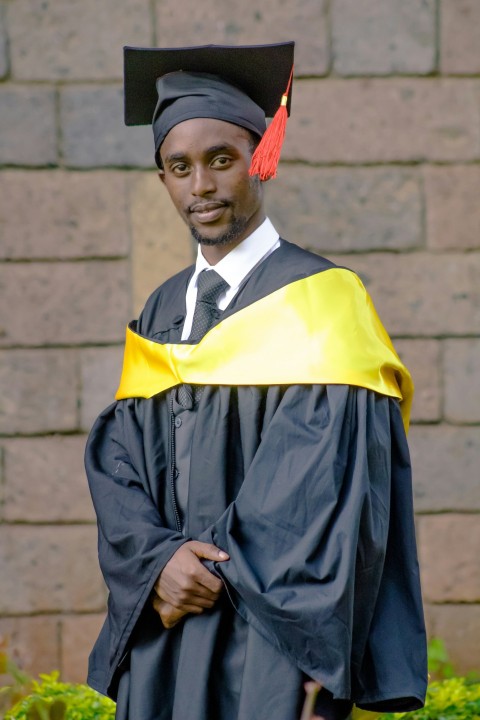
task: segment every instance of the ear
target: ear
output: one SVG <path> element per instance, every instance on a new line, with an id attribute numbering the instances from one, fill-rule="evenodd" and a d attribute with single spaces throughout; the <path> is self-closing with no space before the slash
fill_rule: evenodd
<path id="1" fill-rule="evenodd" d="M 163 185 L 164 183 L 165 185 L 165 173 L 163 169 L 158 171 L 158 176 Z"/>

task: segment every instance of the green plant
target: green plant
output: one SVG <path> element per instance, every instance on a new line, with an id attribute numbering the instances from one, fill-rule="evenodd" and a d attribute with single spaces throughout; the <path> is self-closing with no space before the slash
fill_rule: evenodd
<path id="1" fill-rule="evenodd" d="M 8 640 L 5 638 L 0 638 L 0 676 L 2 676 L 2 685 L 0 688 L 0 714 L 7 708 L 9 708 L 30 692 L 32 683 L 32 678 L 22 670 L 18 666 L 9 656 L 8 651 Z"/>
<path id="2" fill-rule="evenodd" d="M 444 641 L 437 637 L 432 637 L 429 642 L 428 647 L 428 669 L 430 676 L 437 680 L 445 679 L 454 677 L 456 673 L 455 672 L 452 663 L 450 662 Z"/>
<path id="3" fill-rule="evenodd" d="M 59 672 L 53 672 L 47 675 L 40 675 L 40 681 L 33 681 L 31 694 L 17 702 L 12 709 L 5 714 L 5 720 L 113 720 L 115 713 L 115 703 L 85 685 L 59 682 Z"/>

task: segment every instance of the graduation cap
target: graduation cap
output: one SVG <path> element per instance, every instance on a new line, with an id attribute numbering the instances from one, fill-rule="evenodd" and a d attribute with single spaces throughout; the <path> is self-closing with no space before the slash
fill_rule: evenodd
<path id="1" fill-rule="evenodd" d="M 262 138 L 252 158 L 250 174 L 258 174 L 262 180 L 275 176 L 284 136 L 287 116 L 290 112 L 294 42 L 258 46 L 220 46 L 212 45 L 184 48 L 124 48 L 125 104 L 125 121 L 127 125 L 140 125 L 152 123 L 155 143 L 155 160 L 160 164 L 158 151 L 168 132 L 179 122 L 196 117 L 214 118 L 240 125 Z M 266 131 L 265 117 L 274 118 Z"/>

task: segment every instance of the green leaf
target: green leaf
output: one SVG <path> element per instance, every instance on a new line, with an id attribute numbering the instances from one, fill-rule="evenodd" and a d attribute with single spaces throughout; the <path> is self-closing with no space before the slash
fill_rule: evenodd
<path id="1" fill-rule="evenodd" d="M 429 642 L 428 649 L 428 667 L 429 673 L 438 679 L 452 678 L 455 674 L 452 663 L 449 660 L 447 649 L 443 640 L 437 637 L 432 637 Z"/>
<path id="2" fill-rule="evenodd" d="M 66 712 L 66 706 L 65 702 L 57 700 L 51 705 L 50 712 L 50 720 L 64 720 Z"/>
<path id="3" fill-rule="evenodd" d="M 33 681 L 33 692 L 14 706 L 10 712 L 6 715 L 5 720 L 114 720 L 115 712 L 115 704 L 111 701 L 85 685 L 65 683 L 60 682 L 58 672 L 40 675 L 40 681 Z"/>

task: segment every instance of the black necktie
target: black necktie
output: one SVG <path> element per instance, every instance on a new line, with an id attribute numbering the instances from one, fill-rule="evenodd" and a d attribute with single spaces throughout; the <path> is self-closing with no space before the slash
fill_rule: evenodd
<path id="1" fill-rule="evenodd" d="M 218 310 L 217 301 L 220 295 L 230 287 L 228 283 L 214 270 L 202 270 L 198 277 L 197 284 L 197 295 L 191 330 L 188 341 L 192 343 L 198 343 L 214 323 L 218 316 Z M 196 386 L 193 388 L 188 385 L 180 385 L 178 388 L 177 397 L 178 401 L 184 408 L 189 409 L 193 406 L 194 402 L 199 400 L 203 390 L 203 386 Z"/>
<path id="2" fill-rule="evenodd" d="M 203 337 L 213 324 L 217 317 L 218 311 L 217 301 L 220 295 L 229 288 L 228 284 L 218 273 L 213 270 L 204 270 L 198 275 L 197 286 L 197 297 L 194 312 L 191 331 L 188 340 L 193 343 L 198 343 Z"/>

